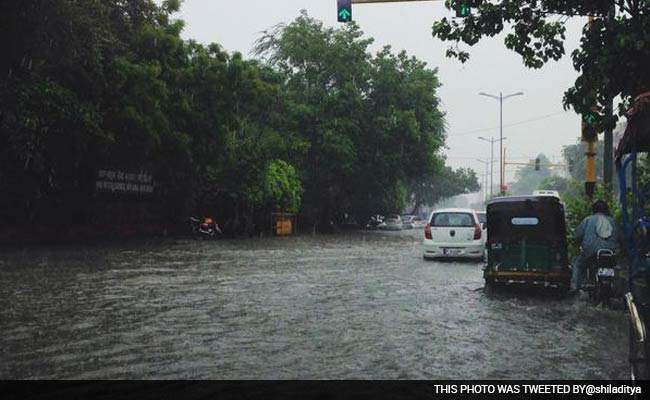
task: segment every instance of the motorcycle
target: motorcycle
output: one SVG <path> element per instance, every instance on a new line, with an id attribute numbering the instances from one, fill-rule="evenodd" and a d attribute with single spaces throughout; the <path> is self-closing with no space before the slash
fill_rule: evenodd
<path id="1" fill-rule="evenodd" d="M 386 225 L 384 221 L 384 216 L 378 214 L 371 216 L 371 217 L 369 221 L 366 225 L 366 229 L 377 229 L 385 227 Z"/>
<path id="2" fill-rule="evenodd" d="M 588 260 L 587 273 L 587 288 L 590 302 L 596 305 L 601 304 L 609 307 L 611 298 L 615 296 L 615 281 L 617 277 L 617 261 L 616 254 L 611 249 L 599 249 L 594 257 Z"/>
<path id="3" fill-rule="evenodd" d="M 222 235 L 222 231 L 218 225 L 213 219 L 209 217 L 205 217 L 201 219 L 193 217 L 190 217 L 190 222 L 192 229 L 192 234 L 195 239 L 206 238 L 210 238 L 214 239 Z"/>

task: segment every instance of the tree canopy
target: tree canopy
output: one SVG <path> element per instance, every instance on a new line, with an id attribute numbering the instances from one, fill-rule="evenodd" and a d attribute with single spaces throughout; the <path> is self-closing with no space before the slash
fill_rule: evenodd
<path id="1" fill-rule="evenodd" d="M 517 169 L 514 182 L 510 183 L 508 190 L 508 194 L 519 195 L 530 195 L 534 190 L 538 189 L 543 181 L 551 176 L 551 171 L 547 166 L 550 162 L 548 158 L 543 154 L 539 153 L 538 157 L 540 161 L 540 170 L 535 170 L 535 160 L 531 160 L 530 165 L 522 166 Z"/>
<path id="2" fill-rule="evenodd" d="M 596 126 L 613 128 L 617 117 L 606 119 L 604 111 L 611 99 L 620 95 L 619 113 L 628 108 L 630 100 L 639 94 L 650 89 L 650 76 L 646 73 L 650 55 L 650 2 L 643 0 L 465 0 L 472 8 L 472 14 L 465 18 L 449 19 L 445 18 L 433 24 L 433 36 L 453 43 L 446 53 L 450 57 L 455 57 L 464 63 L 470 56 L 466 49 L 461 48 L 461 43 L 472 46 L 479 42 L 481 38 L 505 33 L 504 46 L 520 54 L 526 67 L 539 68 L 549 61 L 560 59 L 565 53 L 566 23 L 571 16 L 585 18 L 580 47 L 571 53 L 575 69 L 580 73 L 573 86 L 567 89 L 564 98 L 565 107 L 571 107 L 578 113 L 587 113 L 598 107 Z M 453 8 L 459 0 L 446 0 L 446 7 Z M 587 25 L 586 16 L 594 16 L 594 22 Z"/>
<path id="3" fill-rule="evenodd" d="M 444 144 L 444 116 L 439 108 L 437 71 L 416 58 L 384 48 L 373 56 L 368 49 L 372 41 L 354 23 L 338 29 L 327 28 L 304 13 L 287 25 L 280 25 L 261 36 L 256 48 L 261 59 L 246 60 L 240 53 L 227 53 L 217 44 L 202 44 L 180 38 L 184 23 L 173 18 L 180 1 L 122 0 L 27 0 L 0 3 L 0 41 L 5 52 L 0 60 L 0 193 L 0 219 L 7 224 L 28 223 L 36 219 L 57 224 L 109 221 L 155 220 L 177 221 L 191 213 L 212 215 L 235 230 L 263 225 L 265 216 L 274 211 L 296 211 L 316 223 L 328 223 L 344 213 L 359 216 L 403 209 L 415 196 L 413 183 L 450 175 L 442 156 Z M 96 192 L 95 183 L 100 169 L 149 172 L 153 177 L 154 193 L 147 198 Z M 459 171 L 455 190 L 468 191 L 475 187 L 470 171 Z M 439 195 L 448 195 L 432 182 Z"/>

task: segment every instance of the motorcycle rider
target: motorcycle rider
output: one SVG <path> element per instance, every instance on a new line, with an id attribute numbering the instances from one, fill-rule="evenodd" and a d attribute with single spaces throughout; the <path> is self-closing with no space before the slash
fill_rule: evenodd
<path id="1" fill-rule="evenodd" d="M 607 203 L 602 200 L 596 200 L 592 205 L 592 215 L 585 217 L 575 230 L 575 239 L 581 243 L 581 253 L 574 259 L 571 282 L 571 293 L 574 294 L 581 288 L 585 277 L 587 260 L 591 257 L 596 255 L 599 249 L 609 249 L 617 253 L 619 252 L 618 231 L 615 220 L 611 217 Z"/>

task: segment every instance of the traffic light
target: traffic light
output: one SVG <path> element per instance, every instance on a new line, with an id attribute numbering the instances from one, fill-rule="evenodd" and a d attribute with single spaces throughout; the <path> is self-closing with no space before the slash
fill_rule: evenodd
<path id="1" fill-rule="evenodd" d="M 455 4 L 456 17 L 460 17 L 463 18 L 469 16 L 471 12 L 471 9 L 469 4 L 469 0 L 457 0 Z"/>
<path id="2" fill-rule="evenodd" d="M 540 162 L 541 162 L 539 157 L 535 159 L 535 170 L 538 171 L 540 170 Z"/>
<path id="3" fill-rule="evenodd" d="M 338 22 L 350 22 L 352 19 L 352 9 L 351 0 L 337 0 L 337 16 Z"/>
<path id="4" fill-rule="evenodd" d="M 588 142 L 596 140 L 597 134 L 597 126 L 596 122 L 597 118 L 597 112 L 592 111 L 585 113 L 582 117 L 582 123 L 581 136 L 582 140 Z"/>

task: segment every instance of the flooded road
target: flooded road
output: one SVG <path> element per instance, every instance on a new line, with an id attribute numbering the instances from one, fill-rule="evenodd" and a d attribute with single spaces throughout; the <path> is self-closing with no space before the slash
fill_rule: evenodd
<path id="1" fill-rule="evenodd" d="M 478 263 L 434 262 L 421 259 L 421 231 L 355 233 L 335 235 L 208 242 L 184 240 L 149 243 L 58 247 L 24 251 L 14 250 L 0 254 L 0 378 L 80 379 L 161 378 L 217 379 L 260 378 L 274 379 L 313 378 L 440 379 L 627 379 L 627 327 L 624 313 L 589 306 L 583 298 L 562 300 L 482 291 L 482 269 Z"/>

